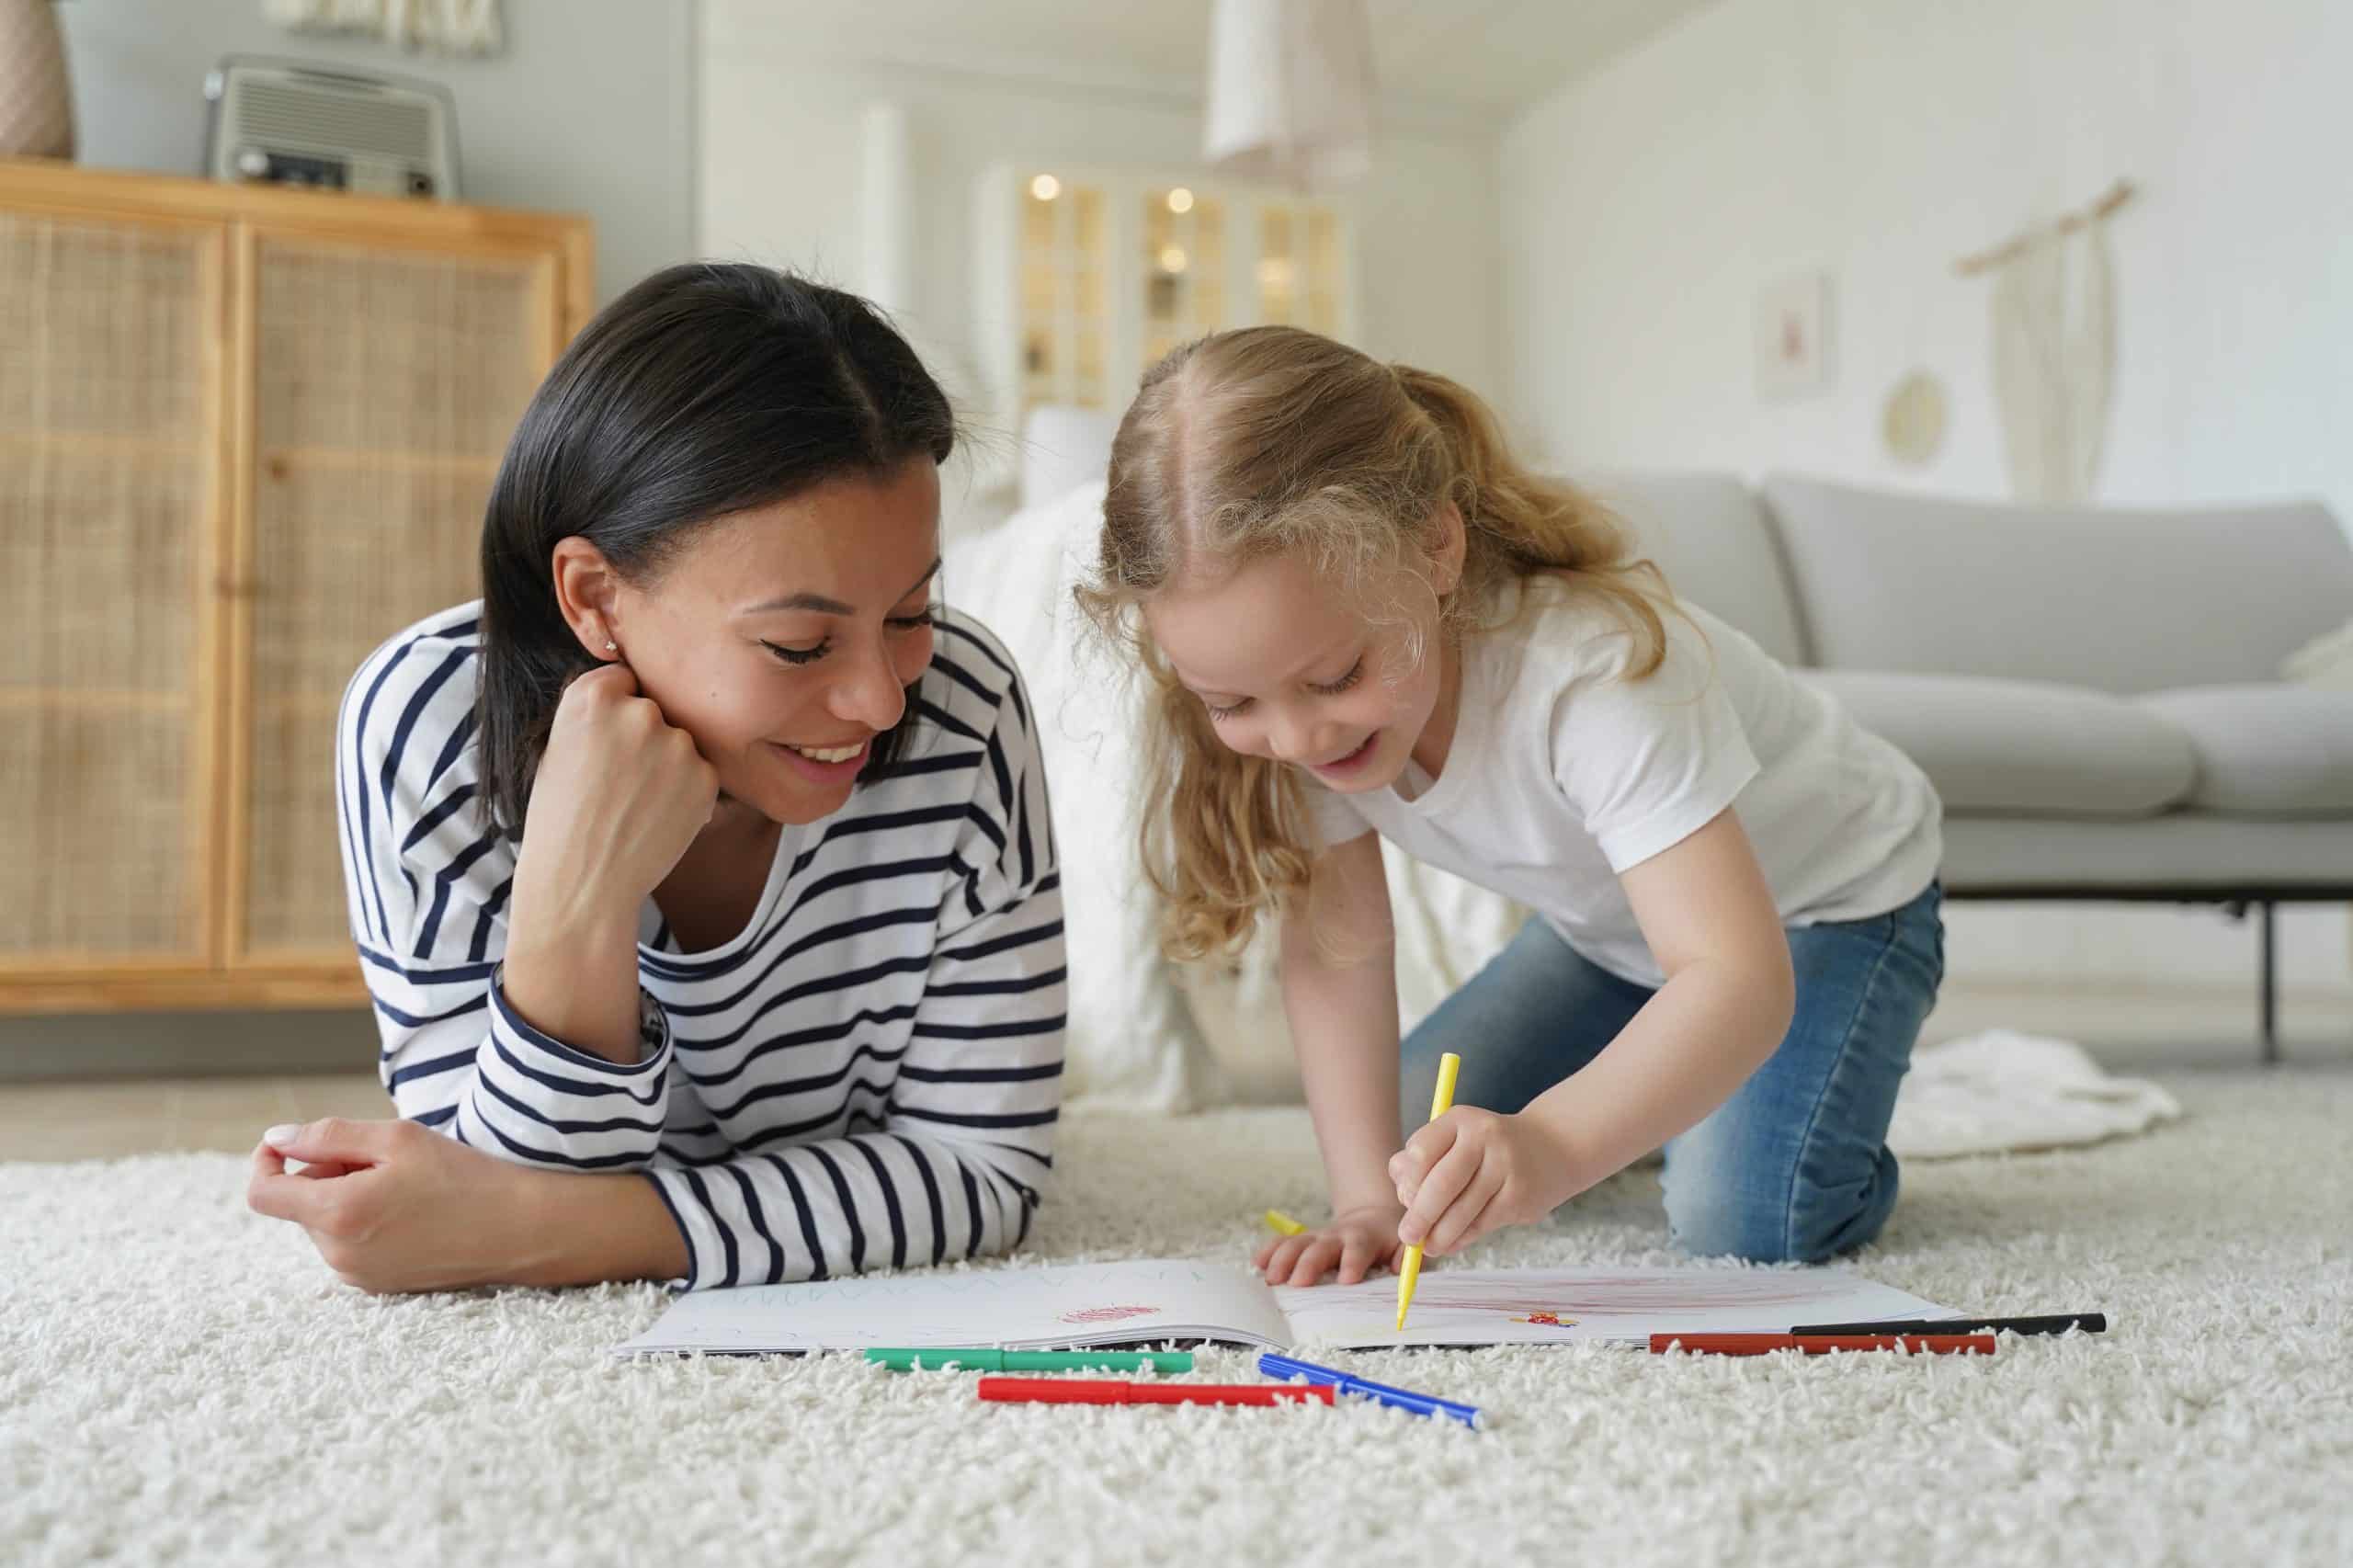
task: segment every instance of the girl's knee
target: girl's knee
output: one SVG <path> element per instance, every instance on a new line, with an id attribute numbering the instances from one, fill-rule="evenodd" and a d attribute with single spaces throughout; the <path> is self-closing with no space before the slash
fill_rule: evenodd
<path id="1" fill-rule="evenodd" d="M 1678 1248 L 1695 1256 L 1731 1256 L 1759 1264 L 1821 1263 L 1875 1240 L 1893 1208 L 1899 1180 L 1895 1157 L 1882 1148 L 1870 1171 L 1860 1178 L 1823 1183 L 1794 1168 L 1778 1172 L 1716 1164 L 1677 1173 L 1671 1157 L 1665 1185 L 1665 1205 L 1672 1239 Z"/>

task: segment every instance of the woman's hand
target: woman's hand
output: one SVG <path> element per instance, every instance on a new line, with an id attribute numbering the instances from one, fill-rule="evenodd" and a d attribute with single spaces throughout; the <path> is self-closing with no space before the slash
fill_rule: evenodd
<path id="1" fill-rule="evenodd" d="M 686 732 L 671 725 L 655 701 L 641 694 L 632 671 L 618 662 L 590 670 L 573 680 L 560 699 L 529 802 L 514 899 L 516 925 L 552 933 L 592 930 L 620 917 L 633 932 L 638 909 L 669 874 L 713 815 L 718 797 L 716 773 Z"/>
<path id="2" fill-rule="evenodd" d="M 502 982 L 508 1006 L 534 1027 L 576 1048 L 620 1063 L 635 1062 L 642 1055 L 636 954 L 640 911 L 711 820 L 718 798 L 715 771 L 686 732 L 669 724 L 657 703 L 641 695 L 631 670 L 614 663 L 574 678 L 561 698 L 527 809 L 523 848 L 517 862 Z"/>
<path id="3" fill-rule="evenodd" d="M 476 1151 L 413 1121 L 327 1119 L 271 1131 L 254 1153 L 247 1197 L 256 1212 L 301 1224 L 330 1268 L 347 1282 L 373 1293 L 449 1290 L 519 1280 L 529 1267 L 526 1250 L 543 1244 L 521 1220 L 532 1171 Z M 308 1163 L 300 1173 L 287 1170 L 289 1158 Z"/>
<path id="4" fill-rule="evenodd" d="M 1540 1220 L 1591 1183 L 1579 1177 L 1574 1154 L 1541 1123 L 1525 1115 L 1502 1115 L 1461 1106 L 1420 1128 L 1388 1165 L 1404 1213 L 1396 1232 L 1402 1244 L 1423 1245 L 1427 1256 L 1443 1257 L 1496 1229 Z"/>
<path id="5" fill-rule="evenodd" d="M 1253 1262 L 1268 1284 L 1313 1285 L 1336 1267 L 1340 1284 L 1358 1283 L 1375 1269 L 1393 1269 L 1399 1250 L 1398 1223 L 1404 1211 L 1401 1206 L 1376 1203 L 1339 1213 L 1324 1227 L 1271 1240 L 1259 1248 Z"/>
<path id="6" fill-rule="evenodd" d="M 256 1212 L 301 1224 L 327 1265 L 346 1282 L 377 1294 L 455 1289 L 503 1284 L 550 1286 L 682 1277 L 691 1266 L 687 1243 L 653 1185 L 634 1173 L 589 1174 L 532 1168 L 483 1153 L 412 1120 L 325 1120 L 270 1129 L 254 1156 L 247 1200 Z M 307 1163 L 300 1173 L 287 1170 L 289 1159 Z"/>

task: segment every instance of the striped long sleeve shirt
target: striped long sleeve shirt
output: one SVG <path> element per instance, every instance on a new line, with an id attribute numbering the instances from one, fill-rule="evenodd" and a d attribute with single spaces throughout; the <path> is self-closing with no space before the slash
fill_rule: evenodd
<path id="1" fill-rule="evenodd" d="M 913 696 L 917 723 L 898 767 L 819 823 L 786 826 L 755 916 L 741 934 L 710 951 L 681 952 L 651 898 L 642 909 L 638 957 L 642 1040 L 639 1061 L 619 1064 L 538 1030 L 506 1004 L 498 977 L 518 846 L 480 812 L 475 760 L 479 606 L 432 616 L 377 649 L 355 675 L 340 708 L 335 770 L 350 922 L 381 1034 L 381 1073 L 398 1114 L 503 1158 L 555 1170 L 643 1172 L 666 1203 L 688 1246 L 688 1289 L 817 1278 L 870 1267 L 922 1265 L 1008 1250 L 1025 1238 L 1051 1165 L 1066 1008 L 1063 908 L 1044 774 L 1025 692 L 1009 656 L 983 627 L 942 610 L 933 661 Z"/>

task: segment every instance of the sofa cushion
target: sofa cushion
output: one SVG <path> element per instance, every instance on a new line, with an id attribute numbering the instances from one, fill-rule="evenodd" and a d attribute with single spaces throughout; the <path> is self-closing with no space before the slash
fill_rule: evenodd
<path id="1" fill-rule="evenodd" d="M 2318 502 L 2181 510 L 2032 507 L 1877 492 L 1776 475 L 1761 487 L 1779 528 L 1814 664 L 1832 668 L 1970 675 L 2068 683 L 2121 694 L 2277 678 L 2283 659 L 2310 640 L 2343 623 L 2353 600 L 2353 548 L 2336 518 Z"/>
<path id="2" fill-rule="evenodd" d="M 1944 857 L 1940 874 L 1949 895 L 1958 896 L 2064 892 L 2079 898 L 2100 889 L 2114 893 L 2200 890 L 2222 897 L 2256 889 L 2301 890 L 2339 897 L 2353 885 L 2353 819 L 2256 817 L 2184 810 L 2133 820 L 1949 813 L 1943 824 Z"/>
<path id="3" fill-rule="evenodd" d="M 2200 809 L 2246 814 L 2353 814 L 2353 692 L 2276 684 L 2197 687 L 2157 693 L 2139 699 L 2138 705 L 2179 727 L 2188 737 L 2198 761 L 2199 778 L 2188 803 Z"/>
<path id="4" fill-rule="evenodd" d="M 1774 529 L 1756 493 L 1736 475 L 1705 472 L 1646 472 L 1628 471 L 1577 476 L 1576 483 L 1618 513 L 1632 530 L 1637 551 L 1655 562 L 1674 591 L 1747 634 L 1777 660 L 1792 665 L 1812 664 Z"/>
<path id="5" fill-rule="evenodd" d="M 1935 785 L 1949 812 L 2008 812 L 2092 817 L 2130 817 L 2158 812 L 2186 798 L 2196 782 L 2196 756 L 2187 734 L 2166 719 L 2131 701 L 2081 687 L 2018 680 L 1870 672 L 1808 670 L 1797 672 L 1801 680 L 1838 699 L 1863 727 L 1889 740 L 1918 764 Z"/>

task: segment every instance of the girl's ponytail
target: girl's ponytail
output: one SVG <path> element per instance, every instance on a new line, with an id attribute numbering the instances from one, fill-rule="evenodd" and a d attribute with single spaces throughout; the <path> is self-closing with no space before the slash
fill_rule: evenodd
<path id="1" fill-rule="evenodd" d="M 1658 603 L 1668 598 L 1665 581 L 1650 561 L 1630 559 L 1630 538 L 1620 520 L 1593 497 L 1563 482 L 1534 473 L 1513 459 L 1493 411 L 1476 394 L 1445 376 L 1398 364 L 1391 368 L 1406 397 L 1434 426 L 1450 450 L 1452 475 L 1446 491 L 1464 518 L 1467 540 L 1461 602 L 1473 607 L 1493 603 L 1496 591 L 1509 579 L 1549 572 L 1603 594 L 1638 635 L 1639 650 L 1628 671 L 1632 679 L 1654 674 L 1665 655 L 1665 634 Z"/>

